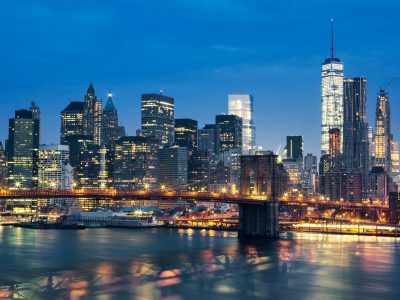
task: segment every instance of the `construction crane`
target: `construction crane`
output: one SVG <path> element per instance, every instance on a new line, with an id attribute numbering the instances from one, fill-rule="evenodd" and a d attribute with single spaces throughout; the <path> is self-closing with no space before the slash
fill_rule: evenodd
<path id="1" fill-rule="evenodd" d="M 392 83 L 398 79 L 397 77 L 393 77 L 386 85 L 383 89 L 381 86 L 381 90 L 386 91 Z"/>

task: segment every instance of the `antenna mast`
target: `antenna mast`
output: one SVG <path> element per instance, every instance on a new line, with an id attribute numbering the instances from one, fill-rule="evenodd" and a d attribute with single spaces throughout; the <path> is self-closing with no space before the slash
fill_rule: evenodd
<path id="1" fill-rule="evenodd" d="M 334 31 L 333 24 L 334 20 L 332 18 L 331 20 L 331 58 L 333 61 L 334 55 Z"/>

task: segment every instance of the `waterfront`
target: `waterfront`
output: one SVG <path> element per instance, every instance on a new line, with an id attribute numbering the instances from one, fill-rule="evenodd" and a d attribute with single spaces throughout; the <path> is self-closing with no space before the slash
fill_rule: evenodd
<path id="1" fill-rule="evenodd" d="M 394 238 L 300 233 L 282 235 L 281 240 L 240 241 L 235 232 L 204 230 L 153 228 L 136 230 L 126 229 L 46 230 L 33 230 L 9 227 L 0 227 L 0 251 L 1 257 L 0 298 L 43 299 L 162 299 L 166 300 L 197 299 L 399 299 L 400 267 L 400 241 Z"/>

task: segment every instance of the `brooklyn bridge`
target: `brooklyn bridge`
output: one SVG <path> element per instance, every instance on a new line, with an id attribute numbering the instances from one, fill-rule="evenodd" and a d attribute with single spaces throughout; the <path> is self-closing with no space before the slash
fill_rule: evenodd
<path id="1" fill-rule="evenodd" d="M 226 193 L 206 192 L 190 192 L 139 190 L 89 189 L 60 190 L 56 189 L 37 189 L 33 190 L 13 189 L 0 190 L 0 200 L 4 200 L 8 202 L 27 200 L 60 198 L 69 199 L 83 199 L 95 202 L 105 200 L 122 202 L 137 201 L 156 201 L 166 203 L 178 200 L 182 201 L 236 204 L 239 209 L 239 235 L 246 236 L 253 236 L 276 237 L 279 235 L 279 207 L 289 207 L 303 209 L 323 209 L 327 210 L 331 209 L 366 213 L 370 212 L 387 213 L 388 205 L 364 203 L 357 203 L 342 201 L 331 201 L 324 199 L 305 199 L 301 198 L 293 199 L 282 198 L 278 199 L 270 199 L 266 196 L 256 196 Z"/>

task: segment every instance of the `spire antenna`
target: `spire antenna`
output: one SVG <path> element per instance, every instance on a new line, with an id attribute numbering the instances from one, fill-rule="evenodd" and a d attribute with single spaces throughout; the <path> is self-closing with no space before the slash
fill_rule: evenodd
<path id="1" fill-rule="evenodd" d="M 331 58 L 333 61 L 334 55 L 334 29 L 333 25 L 334 21 L 335 20 L 331 19 Z"/>

